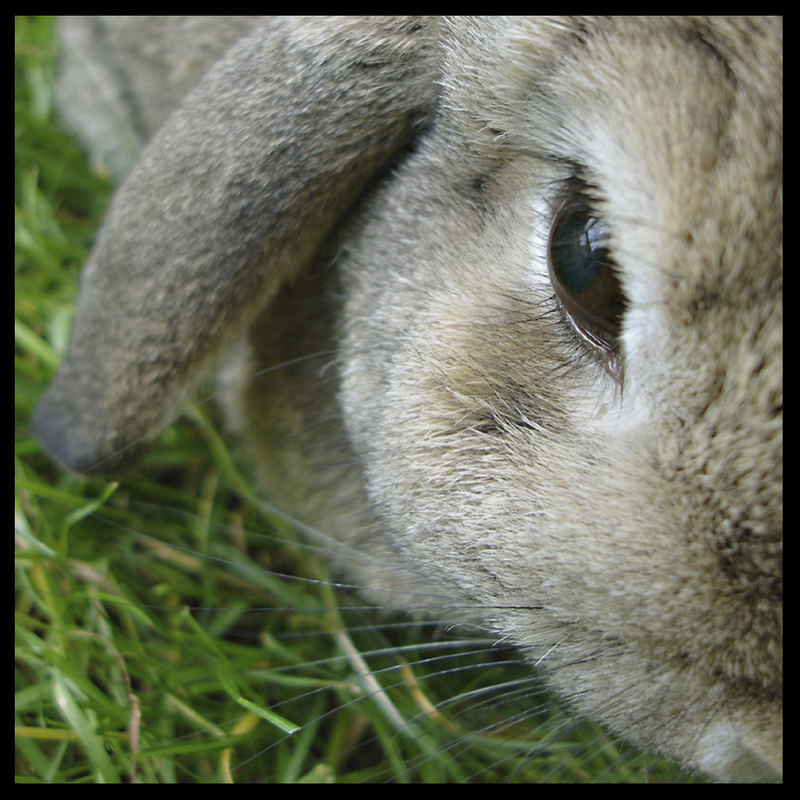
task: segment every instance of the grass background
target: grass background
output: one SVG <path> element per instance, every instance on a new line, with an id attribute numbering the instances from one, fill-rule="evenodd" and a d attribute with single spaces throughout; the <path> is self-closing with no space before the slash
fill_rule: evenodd
<path id="1" fill-rule="evenodd" d="M 450 641 L 430 625 L 376 615 L 354 595 L 333 587 L 323 564 L 281 519 L 264 511 L 230 448 L 211 404 L 196 405 L 167 429 L 142 463 L 114 482 L 67 475 L 51 464 L 27 429 L 36 400 L 53 375 L 68 342 L 78 275 L 112 189 L 100 170 L 91 170 L 79 148 L 59 125 L 53 102 L 53 78 L 57 54 L 51 18 L 19 17 L 15 25 L 15 769 L 17 782 L 70 782 L 673 781 L 687 778 L 671 765 L 622 747 L 593 725 L 575 725 L 503 651 L 479 640 L 469 646 Z"/>

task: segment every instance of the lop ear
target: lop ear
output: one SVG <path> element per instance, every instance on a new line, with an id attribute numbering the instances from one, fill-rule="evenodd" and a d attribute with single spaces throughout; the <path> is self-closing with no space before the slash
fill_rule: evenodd
<path id="1" fill-rule="evenodd" d="M 66 359 L 35 413 L 32 428 L 49 453 L 66 467 L 82 472 L 113 466 L 163 424 L 193 379 L 228 340 L 243 329 L 286 281 L 303 269 L 337 221 L 430 114 L 436 100 L 437 38 L 434 23 L 417 19 L 310 20 L 291 18 L 272 21 L 235 45 L 186 98 L 153 139 L 115 197 L 83 275 L 74 328 Z"/>

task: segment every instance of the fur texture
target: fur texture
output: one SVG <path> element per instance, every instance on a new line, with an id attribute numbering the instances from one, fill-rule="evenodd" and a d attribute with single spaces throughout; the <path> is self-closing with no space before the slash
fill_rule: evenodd
<path id="1" fill-rule="evenodd" d="M 782 643 L 782 22 L 774 19 L 505 19 L 205 20 L 64 22 L 64 40 L 93 43 L 69 50 L 63 94 L 80 99 L 86 71 L 103 74 L 113 100 L 71 117 L 95 153 L 113 153 L 119 174 L 132 160 L 102 117 L 117 105 L 145 147 L 114 201 L 83 277 L 73 339 L 65 363 L 38 409 L 34 428 L 54 458 L 80 471 L 117 464 L 164 424 L 192 383 L 221 352 L 246 377 L 279 364 L 287 366 L 244 381 L 230 415 L 244 431 L 267 493 L 287 511 L 342 543 L 331 555 L 380 601 L 419 606 L 414 590 L 429 594 L 428 610 L 454 603 L 481 609 L 480 624 L 516 642 L 578 707 L 624 734 L 721 780 L 769 780 L 781 775 Z M 553 233 L 575 193 L 604 227 L 625 309 L 612 345 L 598 347 L 552 286 Z"/>

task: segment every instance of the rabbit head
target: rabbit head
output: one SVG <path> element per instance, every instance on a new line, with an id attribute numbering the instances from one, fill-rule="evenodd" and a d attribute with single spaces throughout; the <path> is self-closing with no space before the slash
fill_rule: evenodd
<path id="1" fill-rule="evenodd" d="M 385 602 L 470 609 L 462 613 L 518 645 L 580 710 L 627 736 L 720 780 L 766 780 L 780 777 L 782 686 L 782 22 L 774 19 L 293 19 L 257 22 L 198 79 L 143 150 L 112 204 L 82 279 L 74 332 L 65 363 L 36 411 L 35 430 L 53 457 L 79 472 L 115 464 L 164 425 L 196 377 L 232 346 L 245 381 L 232 408 L 270 495 L 295 515 L 348 545 L 333 557 Z M 173 52 L 191 51 L 191 34 Z"/>

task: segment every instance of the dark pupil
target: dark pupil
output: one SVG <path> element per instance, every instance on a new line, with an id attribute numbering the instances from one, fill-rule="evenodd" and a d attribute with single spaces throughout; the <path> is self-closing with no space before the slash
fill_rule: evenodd
<path id="1" fill-rule="evenodd" d="M 611 265 L 612 259 L 606 243 L 609 237 L 601 220 L 591 215 L 587 206 L 581 202 L 564 210 L 554 232 L 552 258 L 558 280 L 565 291 L 605 330 L 613 329 L 623 311 L 624 299 L 620 292 L 618 281 Z"/>
<path id="2" fill-rule="evenodd" d="M 597 218 L 584 216 L 579 214 L 572 214 L 565 222 L 560 234 L 557 246 L 558 254 L 557 262 L 559 275 L 565 287 L 574 293 L 583 292 L 591 283 L 607 259 L 608 249 L 601 244 L 609 238 L 602 230 L 602 226 Z"/>

